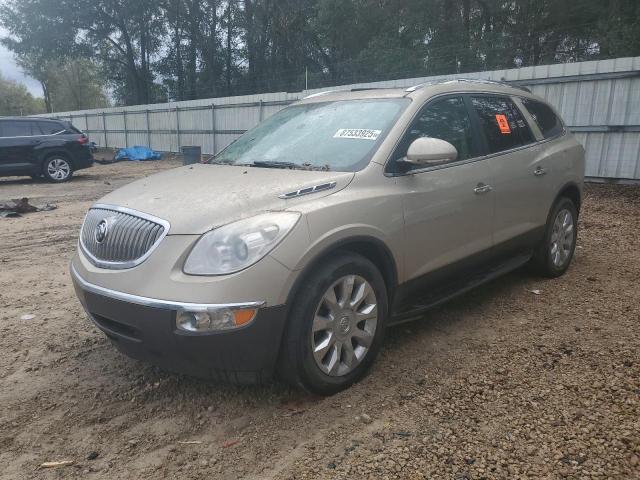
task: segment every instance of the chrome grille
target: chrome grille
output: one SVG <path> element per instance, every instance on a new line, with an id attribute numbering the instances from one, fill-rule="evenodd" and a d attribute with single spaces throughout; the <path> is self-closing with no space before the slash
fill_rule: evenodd
<path id="1" fill-rule="evenodd" d="M 81 230 L 80 243 L 83 251 L 95 265 L 103 268 L 118 269 L 130 268 L 143 262 L 167 233 L 169 229 L 168 222 L 127 208 L 98 204 L 91 208 L 87 214 Z M 101 224 L 105 235 L 101 237 L 97 227 Z"/>

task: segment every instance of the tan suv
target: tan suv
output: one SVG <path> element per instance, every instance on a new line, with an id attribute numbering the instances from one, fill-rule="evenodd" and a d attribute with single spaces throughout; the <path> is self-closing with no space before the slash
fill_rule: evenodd
<path id="1" fill-rule="evenodd" d="M 71 270 L 77 294 L 90 317 L 122 352 L 175 371 L 243 383 L 268 380 L 276 371 L 287 381 L 316 393 L 331 394 L 350 385 L 367 371 L 381 347 L 386 326 L 421 317 L 428 308 L 527 263 L 548 277 L 564 274 L 574 253 L 584 171 L 584 151 L 549 105 L 526 90 L 492 82 L 461 80 L 419 85 L 412 88 L 325 92 L 308 97 L 270 117 L 221 152 L 209 165 L 186 166 L 136 181 L 104 197 L 86 216 Z"/>

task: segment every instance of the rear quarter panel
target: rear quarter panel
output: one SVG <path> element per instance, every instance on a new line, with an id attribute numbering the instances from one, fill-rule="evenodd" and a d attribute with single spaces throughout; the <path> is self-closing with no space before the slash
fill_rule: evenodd
<path id="1" fill-rule="evenodd" d="M 87 162 L 92 158 L 89 148 L 81 144 L 76 140 L 79 135 L 56 135 L 46 137 L 36 148 L 34 152 L 40 167 L 42 167 L 44 160 L 52 154 L 61 154 L 69 158 L 75 168 L 80 168 L 87 166 Z"/>
<path id="2" fill-rule="evenodd" d="M 553 202 L 562 189 L 569 185 L 574 185 L 578 187 L 582 197 L 585 169 L 585 152 L 584 148 L 576 139 L 573 134 L 568 132 L 564 135 L 544 143 L 545 147 L 540 154 L 549 160 L 544 162 L 549 166 L 549 186 L 552 194 L 548 200 L 547 213 L 550 209 Z"/>

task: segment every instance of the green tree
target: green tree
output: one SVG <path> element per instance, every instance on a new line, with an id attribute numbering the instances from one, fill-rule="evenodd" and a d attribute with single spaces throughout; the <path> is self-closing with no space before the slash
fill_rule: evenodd
<path id="1" fill-rule="evenodd" d="M 640 55 L 640 0 L 211 0 L 63 0 L 0 0 L 0 22 L 10 33 L 2 42 L 14 52 L 24 69 L 41 82 L 47 108 L 58 108 L 52 95 L 51 63 L 61 66 L 78 57 L 94 61 L 117 103 L 131 104 L 283 90 L 294 91 L 303 87 L 306 71 L 312 87 L 407 77 L 469 72 L 553 63 Z"/>
<path id="2" fill-rule="evenodd" d="M 105 86 L 98 68 L 92 61 L 85 59 L 76 59 L 63 62 L 49 64 L 49 92 L 54 111 L 69 111 L 108 107 L 109 103 L 105 90 Z"/>
<path id="3" fill-rule="evenodd" d="M 105 89 L 105 83 L 102 79 L 98 66 L 90 60 L 65 58 L 61 60 L 46 60 L 39 56 L 28 54 L 16 55 L 17 64 L 31 77 L 39 81 L 43 91 L 43 101 L 47 112 L 76 110 L 105 107 L 109 105 Z"/>
<path id="4" fill-rule="evenodd" d="M 16 116 L 36 114 L 45 112 L 44 101 L 40 98 L 34 98 L 24 85 L 13 80 L 7 79 L 0 74 L 0 115 L 9 116 L 11 115 Z"/>

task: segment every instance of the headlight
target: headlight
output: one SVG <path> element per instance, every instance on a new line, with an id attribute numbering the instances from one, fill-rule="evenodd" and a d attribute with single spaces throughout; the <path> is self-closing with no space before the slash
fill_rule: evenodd
<path id="1" fill-rule="evenodd" d="M 184 266 L 184 273 L 192 275 L 222 275 L 236 272 L 246 268 L 257 262 L 271 251 L 286 235 L 298 221 L 300 214 L 291 212 L 273 212 L 259 215 L 238 221 L 213 230 L 203 235 L 197 242 L 187 259 Z"/>

